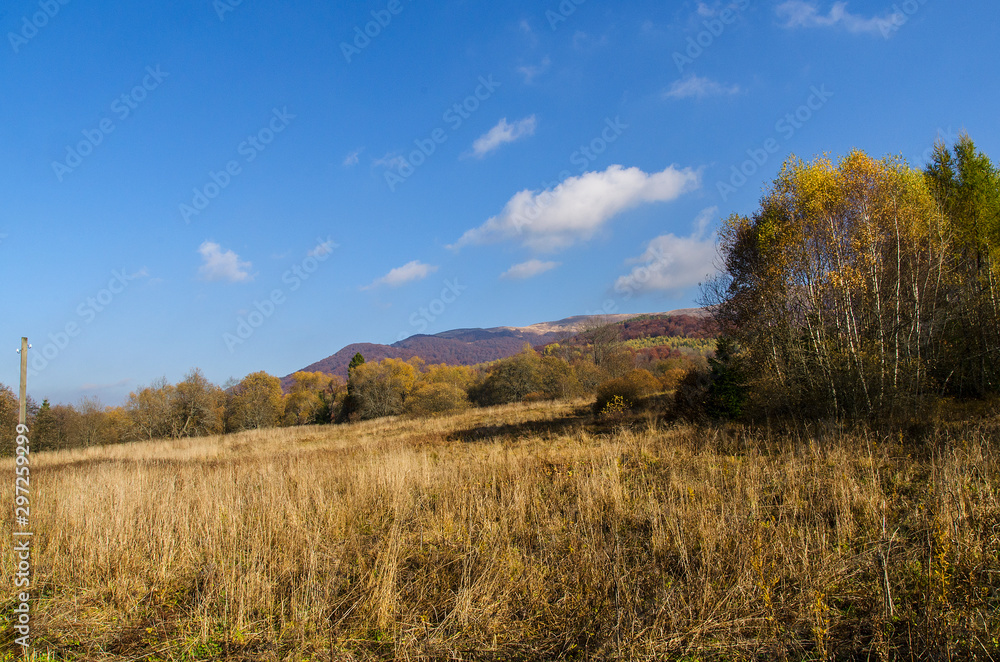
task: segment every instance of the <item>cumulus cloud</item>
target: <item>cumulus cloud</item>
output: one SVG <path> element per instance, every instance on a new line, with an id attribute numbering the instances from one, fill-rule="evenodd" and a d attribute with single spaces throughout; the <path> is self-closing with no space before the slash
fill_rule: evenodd
<path id="1" fill-rule="evenodd" d="M 841 27 L 854 34 L 877 33 L 885 33 L 885 27 L 896 24 L 905 18 L 898 10 L 884 16 L 867 18 L 847 11 L 847 2 L 834 2 L 828 13 L 822 14 L 817 3 L 811 0 L 787 0 L 775 8 L 776 13 L 784 22 L 782 27 L 789 28 Z"/>
<path id="2" fill-rule="evenodd" d="M 475 156 L 481 158 L 505 144 L 514 142 L 524 137 L 533 135 L 537 124 L 536 117 L 533 115 L 510 125 L 504 117 L 499 123 L 473 143 L 473 152 Z"/>
<path id="3" fill-rule="evenodd" d="M 519 280 L 528 279 L 555 268 L 561 264 L 553 261 L 542 261 L 537 259 L 533 259 L 528 261 L 514 265 L 500 276 L 505 279 Z"/>
<path id="4" fill-rule="evenodd" d="M 479 227 L 468 230 L 450 249 L 472 244 L 494 243 L 506 240 L 516 241 L 537 252 L 549 252 L 565 248 L 579 241 L 588 239 L 620 213 L 646 203 L 670 201 L 700 186 L 700 173 L 689 168 L 681 170 L 671 166 L 660 172 L 648 174 L 635 167 L 627 168 L 614 164 L 604 171 L 587 173 L 568 178 L 551 190 L 524 190 L 517 193 L 508 201 L 500 214 L 489 219 Z"/>
<path id="5" fill-rule="evenodd" d="M 706 77 L 700 77 L 696 75 L 690 75 L 682 79 L 675 81 L 663 95 L 668 98 L 681 99 L 695 97 L 700 99 L 710 96 L 721 96 L 738 94 L 741 88 L 737 85 L 730 86 L 721 84 Z"/>
<path id="6" fill-rule="evenodd" d="M 368 290 L 383 285 L 391 287 L 397 287 L 408 282 L 425 278 L 432 273 L 436 272 L 439 267 L 430 265 L 423 263 L 418 260 L 414 260 L 400 267 L 394 268 L 385 275 L 377 279 L 367 286 L 362 287 L 363 290 Z"/>
<path id="7" fill-rule="evenodd" d="M 252 267 L 250 262 L 241 261 L 238 255 L 231 250 L 223 251 L 218 243 L 210 241 L 204 241 L 197 250 L 202 255 L 203 263 L 199 269 L 199 274 L 202 280 L 208 281 L 247 282 L 253 279 L 248 270 Z"/>
<path id="8" fill-rule="evenodd" d="M 716 271 L 715 264 L 717 257 L 716 238 L 714 233 L 706 235 L 707 226 L 718 213 L 717 206 L 702 211 L 696 219 L 696 229 L 691 235 L 684 237 L 668 234 L 659 236 L 651 240 L 642 254 L 625 262 L 634 266 L 629 273 L 618 278 L 615 283 L 615 291 L 620 294 L 638 294 L 654 292 L 674 294 L 702 282 Z"/>

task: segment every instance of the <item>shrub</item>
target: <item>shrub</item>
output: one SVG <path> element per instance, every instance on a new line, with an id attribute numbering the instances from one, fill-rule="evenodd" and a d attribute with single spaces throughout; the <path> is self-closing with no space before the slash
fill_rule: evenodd
<path id="1" fill-rule="evenodd" d="M 484 406 L 499 405 L 522 401 L 530 394 L 542 390 L 541 371 L 541 362 L 539 357 L 529 346 L 516 356 L 498 361 L 492 366 L 483 382 L 470 390 L 470 398 L 479 405 Z"/>
<path id="2" fill-rule="evenodd" d="M 572 367 L 562 359 L 550 355 L 541 359 L 541 385 L 544 398 L 549 400 L 574 397 L 580 393 L 581 387 L 578 379 Z"/>
<path id="3" fill-rule="evenodd" d="M 676 390 L 687 373 L 686 369 L 680 368 L 672 368 L 664 371 L 660 379 L 661 384 L 664 390 L 669 391 Z"/>
<path id="4" fill-rule="evenodd" d="M 609 380 L 599 386 L 597 392 L 597 399 L 594 405 L 594 412 L 599 415 L 603 413 L 610 403 L 616 402 L 633 410 L 638 404 L 640 400 L 660 390 L 661 386 L 659 380 L 646 370 L 637 369 L 630 372 L 623 377 Z"/>
<path id="5" fill-rule="evenodd" d="M 589 360 L 580 360 L 573 366 L 576 377 L 582 391 L 586 393 L 594 393 L 600 384 L 604 382 L 607 378 L 606 373 Z"/>
<path id="6" fill-rule="evenodd" d="M 676 415 L 687 420 L 696 421 L 703 420 L 706 415 L 706 404 L 711 383 L 711 377 L 708 371 L 698 368 L 688 370 L 676 389 L 674 396 L 674 411 Z"/>
<path id="7" fill-rule="evenodd" d="M 411 392 L 406 402 L 406 413 L 417 416 L 427 416 L 467 408 L 470 404 L 466 392 L 454 384 L 439 382 L 433 383 L 421 382 Z"/>

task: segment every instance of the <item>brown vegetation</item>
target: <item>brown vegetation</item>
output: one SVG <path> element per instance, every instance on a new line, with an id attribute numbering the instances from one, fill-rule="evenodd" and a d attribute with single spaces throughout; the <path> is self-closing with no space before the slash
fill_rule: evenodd
<path id="1" fill-rule="evenodd" d="M 62 660 L 545 659 L 997 659 L 1000 604 L 1000 427 L 995 411 L 980 423 L 940 424 L 923 440 L 822 427 L 801 435 L 664 425 L 649 417 L 604 434 L 590 424 L 586 401 L 508 405 L 428 419 L 390 418 L 340 426 L 293 428 L 45 453 L 32 455 L 36 647 Z M 5 519 L 0 545 L 5 577 L 12 576 L 10 521 Z M 9 623 L 14 588 L 5 584 L 0 618 Z M 11 648 L 11 629 L 4 625 L 0 647 Z M 4 491 L 2 507 L 11 513 L 11 493 Z M 0 470 L 12 476 L 11 459 Z"/>

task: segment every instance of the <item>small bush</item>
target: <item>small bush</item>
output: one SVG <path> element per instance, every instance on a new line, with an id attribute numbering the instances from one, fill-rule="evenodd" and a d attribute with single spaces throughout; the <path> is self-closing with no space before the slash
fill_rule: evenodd
<path id="1" fill-rule="evenodd" d="M 448 383 L 419 383 L 411 392 L 406 402 L 406 412 L 415 416 L 425 416 L 460 410 L 470 406 L 466 392 L 454 384 Z"/>
<path id="2" fill-rule="evenodd" d="M 660 378 L 661 384 L 664 390 L 669 391 L 676 390 L 687 373 L 687 371 L 682 368 L 672 368 L 665 371 Z"/>
<path id="3" fill-rule="evenodd" d="M 623 377 L 609 380 L 601 384 L 597 390 L 597 399 L 594 405 L 594 414 L 601 415 L 609 404 L 619 398 L 621 403 L 627 403 L 628 409 L 634 409 L 642 399 L 660 390 L 661 384 L 652 374 L 645 370 L 637 369 L 630 372 Z"/>
<path id="4" fill-rule="evenodd" d="M 687 372 L 676 388 L 674 396 L 674 411 L 677 416 L 692 421 L 704 420 L 706 416 L 706 405 L 712 377 L 708 371 L 697 368 L 693 368 Z"/>
<path id="5" fill-rule="evenodd" d="M 604 407 L 599 413 L 599 416 L 606 419 L 618 419 L 624 416 L 632 407 L 632 403 L 627 401 L 619 395 L 615 395 Z"/>

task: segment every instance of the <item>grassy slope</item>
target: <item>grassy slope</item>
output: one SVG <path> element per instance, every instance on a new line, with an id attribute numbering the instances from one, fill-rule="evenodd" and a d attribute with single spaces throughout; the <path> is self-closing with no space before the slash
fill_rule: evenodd
<path id="1" fill-rule="evenodd" d="M 295 659 L 464 658 L 815 659 L 831 656 L 1000 659 L 1000 452 L 985 440 L 999 436 L 997 422 L 940 432 L 936 441 L 914 448 L 876 435 L 831 431 L 801 438 L 635 422 L 631 429 L 594 429 L 580 402 L 499 407 L 430 420 L 384 420 L 340 427 L 273 430 L 178 442 L 158 442 L 33 456 L 36 590 L 44 594 L 33 619 L 38 646 L 68 660 Z M 10 650 L 13 589 L 9 579 L 0 594 L 0 650 Z M 12 577 L 11 521 L 5 517 L 0 539 L 3 576 Z M 2 509 L 12 513 L 12 489 L 3 488 Z M 13 485 L 13 463 L 4 459 L 0 472 Z"/>

